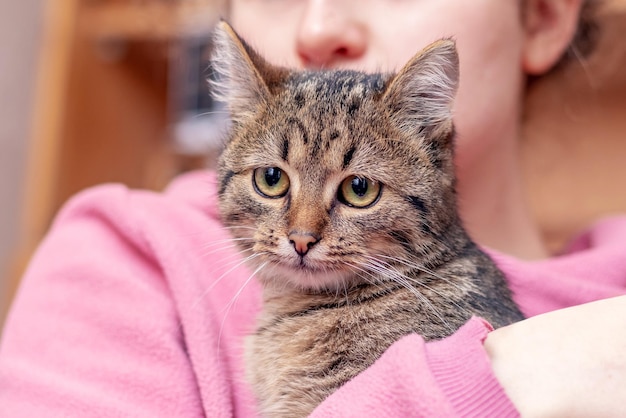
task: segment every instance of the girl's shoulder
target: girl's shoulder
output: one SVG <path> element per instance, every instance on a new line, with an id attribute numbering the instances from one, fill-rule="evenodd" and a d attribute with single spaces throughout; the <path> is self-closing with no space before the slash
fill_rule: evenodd
<path id="1" fill-rule="evenodd" d="M 546 259 L 529 261 L 517 259 L 507 255 L 490 251 L 491 256 L 499 267 L 504 271 L 517 303 L 521 306 L 524 313 L 529 316 L 584 303 L 626 294 L 626 215 L 609 217 L 599 220 L 575 238 L 562 253 Z"/>

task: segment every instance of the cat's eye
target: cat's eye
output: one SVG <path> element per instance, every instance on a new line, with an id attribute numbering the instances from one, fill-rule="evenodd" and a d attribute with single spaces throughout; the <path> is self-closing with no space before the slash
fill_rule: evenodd
<path id="1" fill-rule="evenodd" d="M 338 193 L 338 197 L 341 202 L 349 206 L 359 208 L 366 208 L 376 203 L 381 193 L 382 188 L 380 183 L 369 179 L 357 176 L 350 176 L 341 183 Z"/>
<path id="2" fill-rule="evenodd" d="M 279 167 L 266 167 L 262 168 L 258 168 L 254 170 L 253 179 L 253 183 L 256 191 L 262 196 L 270 198 L 278 198 L 284 196 L 290 188 L 290 182 L 288 177 Z"/>

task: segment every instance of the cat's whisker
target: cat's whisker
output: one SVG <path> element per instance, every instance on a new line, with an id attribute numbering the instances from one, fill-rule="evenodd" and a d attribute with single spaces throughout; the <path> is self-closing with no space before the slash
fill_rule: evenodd
<path id="1" fill-rule="evenodd" d="M 228 116 L 229 112 L 225 110 L 209 110 L 211 111 L 203 112 L 199 113 L 192 116 L 192 119 L 196 119 L 200 118 L 204 116 L 217 115 L 223 115 Z"/>
<path id="2" fill-rule="evenodd" d="M 234 244 L 226 245 L 222 244 L 222 245 L 216 248 L 210 249 L 209 250 L 200 252 L 199 255 L 201 257 L 206 257 L 212 255 L 216 253 L 224 252 L 225 254 L 224 255 L 228 254 L 232 255 L 232 252 L 227 251 L 234 248 L 240 249 L 238 248 L 241 248 L 239 244 Z"/>
<path id="3" fill-rule="evenodd" d="M 358 265 L 353 263 L 345 263 L 349 266 L 360 272 L 369 276 L 369 278 L 358 273 L 359 278 L 363 279 L 369 284 L 378 288 L 382 288 L 380 280 L 375 280 L 379 277 L 373 272 L 369 270 L 365 269 Z M 375 266 L 371 266 L 368 264 L 365 265 L 375 270 Z M 370 281 L 370 278 L 375 279 Z"/>
<path id="4" fill-rule="evenodd" d="M 243 284 L 239 289 L 225 308 L 228 311 L 232 306 L 236 300 L 240 295 L 244 289 L 249 283 L 256 275 L 258 273 L 270 262 L 266 261 L 254 270 L 249 277 L 245 280 Z"/>
<path id="5" fill-rule="evenodd" d="M 191 308 L 192 310 L 196 308 L 208 293 L 209 294 L 221 280 L 229 274 L 244 264 L 264 254 L 265 253 L 256 253 L 239 260 L 236 264 L 221 275 L 204 291 L 192 305 Z"/>
<path id="6" fill-rule="evenodd" d="M 401 275 L 410 282 L 416 285 L 420 286 L 437 294 L 441 296 L 443 295 L 431 287 L 414 277 L 409 276 L 403 273 L 398 270 L 391 264 L 375 257 L 372 258 L 381 264 L 380 265 L 384 266 L 388 269 L 394 271 L 398 274 Z M 438 275 L 433 272 L 428 271 L 424 271 L 419 265 L 415 265 L 411 264 L 410 267 L 442 280 L 442 281 L 453 285 L 457 287 L 453 282 Z M 404 260 L 397 258 L 391 258 L 395 261 L 401 262 L 402 264 L 406 265 L 408 264 L 403 263 Z M 386 258 L 390 258 L 386 256 L 378 254 L 378 257 Z"/>
<path id="7" fill-rule="evenodd" d="M 358 270 L 357 275 L 358 277 L 367 283 L 377 288 L 381 288 L 381 285 L 374 280 L 376 277 L 373 273 L 362 268 L 355 264 L 349 263 L 345 264 L 349 266 L 356 270 Z M 344 289 L 346 301 L 346 305 L 350 307 L 350 302 L 347 285 L 344 282 Z"/>
<path id="8" fill-rule="evenodd" d="M 446 321 L 439 311 L 426 296 L 421 293 L 413 284 L 417 284 L 427 289 L 433 290 L 398 271 L 391 266 L 373 257 L 367 256 L 368 261 L 367 265 L 382 275 L 385 275 L 402 286 L 416 296 L 416 298 L 429 307 L 442 324 L 449 328 L 452 333 L 454 330 L 451 326 L 448 321 Z"/>
<path id="9" fill-rule="evenodd" d="M 429 275 L 433 277 L 451 285 L 460 290 L 464 291 L 466 290 L 462 288 L 457 284 L 453 282 L 449 279 L 442 276 L 422 265 L 414 263 L 410 261 L 401 258 L 389 256 L 379 254 L 376 256 L 386 259 L 400 263 L 408 267 L 413 268 Z"/>
<path id="10" fill-rule="evenodd" d="M 375 280 L 371 280 L 359 273 L 359 277 L 363 279 L 370 284 L 382 288 L 380 281 L 380 275 L 387 277 L 390 272 L 394 281 L 409 291 L 419 300 L 429 307 L 434 314 L 439 319 L 441 323 L 452 331 L 454 330 L 447 321 L 443 318 L 438 310 L 434 307 L 428 298 L 421 293 L 418 289 L 414 288 L 406 278 L 402 276 L 398 276 L 397 272 L 388 269 L 382 266 L 375 264 L 366 263 L 364 264 L 379 275 L 375 274 L 354 264 L 347 264 L 369 276 Z"/>
<path id="11" fill-rule="evenodd" d="M 219 357 L 222 334 L 225 322 L 228 315 L 232 307 L 243 291 L 251 281 L 269 262 L 267 261 L 262 264 L 247 278 L 239 289 L 231 299 L 224 309 L 225 311 L 221 323 L 217 341 L 217 352 Z"/>
<path id="12" fill-rule="evenodd" d="M 398 274 L 400 274 L 407 280 L 414 285 L 422 287 L 439 296 L 448 303 L 449 303 L 456 307 L 460 310 L 463 310 L 463 308 L 453 301 L 449 301 L 447 297 L 442 293 L 436 289 L 424 283 L 416 278 L 409 276 L 398 271 Z M 431 275 L 451 285 L 460 290 L 465 291 L 461 287 L 451 281 L 451 280 L 443 278 L 442 276 L 438 275 L 433 272 L 428 272 L 420 269 L 420 266 L 410 263 L 409 267 L 411 267 Z M 378 255 L 385 258 L 391 258 L 395 261 L 401 262 L 405 260 L 392 257 L 387 257 L 382 255 Z M 383 261 L 379 260 L 382 263 L 386 265 L 391 269 L 395 270 L 392 265 Z"/>
<path id="13" fill-rule="evenodd" d="M 349 308 L 350 304 L 350 301 L 348 296 L 348 292 L 347 285 L 344 281 L 343 286 L 343 288 L 346 301 L 346 304 Z"/>
<path id="14" fill-rule="evenodd" d="M 235 225 L 227 226 L 221 225 L 220 229 L 227 233 L 227 230 L 248 229 L 255 232 L 258 230 L 253 227 L 245 225 Z M 181 235 L 181 237 L 196 237 L 206 233 L 206 231 L 196 231 L 194 232 L 189 232 Z M 219 198 L 217 192 L 208 194 L 209 201 L 210 200 Z M 206 182 L 215 187 L 219 186 L 217 182 Z M 211 243 L 221 242 L 230 238 L 225 238 L 224 240 L 220 240 L 214 241 L 216 240 L 211 239 Z"/>
<path id="15" fill-rule="evenodd" d="M 207 257 L 207 256 L 234 248 L 238 248 L 239 252 L 246 251 L 251 251 L 253 247 L 242 249 L 240 244 L 234 243 L 230 245 L 222 245 L 225 243 L 221 243 L 223 244 L 217 248 L 214 248 L 209 251 L 205 251 L 198 254 L 202 257 Z"/>
<path id="16" fill-rule="evenodd" d="M 371 260 L 363 264 L 372 271 L 368 271 L 368 272 L 372 278 L 377 279 L 375 280 L 383 284 L 383 280 L 381 280 L 381 276 L 386 278 L 391 279 L 396 283 L 406 288 L 410 291 L 420 300 L 426 303 L 429 303 L 426 297 L 408 283 L 399 272 L 389 269 L 375 262 L 375 260 Z"/>
<path id="17" fill-rule="evenodd" d="M 232 265 L 240 262 L 241 258 L 245 253 L 249 253 L 255 251 L 251 248 L 247 249 L 239 250 L 236 252 L 232 252 L 227 256 L 220 258 L 220 268 L 226 268 Z"/>
<path id="18" fill-rule="evenodd" d="M 227 226 L 223 226 L 223 229 L 248 229 L 253 231 L 257 231 L 257 228 L 245 225 L 231 225 Z"/>
<path id="19" fill-rule="evenodd" d="M 250 237 L 241 237 L 237 238 L 229 237 L 231 238 L 227 238 L 220 240 L 211 241 L 211 242 L 200 246 L 200 248 L 205 249 L 211 248 L 226 243 L 238 242 L 239 241 L 254 240 L 254 238 Z"/>

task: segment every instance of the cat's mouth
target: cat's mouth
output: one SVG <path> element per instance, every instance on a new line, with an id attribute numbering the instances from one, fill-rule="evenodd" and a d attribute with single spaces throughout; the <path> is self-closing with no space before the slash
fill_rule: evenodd
<path id="1" fill-rule="evenodd" d="M 323 290 L 321 289 L 333 290 L 339 288 L 343 288 L 349 279 L 349 278 L 355 274 L 343 265 L 329 265 L 306 256 L 304 257 L 284 258 L 278 257 L 268 262 L 263 270 L 259 273 L 259 277 L 264 281 L 278 283 L 287 283 L 302 289 Z"/>
<path id="2" fill-rule="evenodd" d="M 305 257 L 300 257 L 297 267 L 297 269 L 306 270 L 317 270 L 319 269 L 314 266 L 311 266 L 309 262 L 308 263 Z"/>
<path id="3" fill-rule="evenodd" d="M 329 269 L 323 266 L 320 262 L 314 260 L 310 257 L 305 256 L 296 258 L 279 260 L 278 264 L 282 267 L 287 271 L 291 273 L 312 274 L 318 274 L 324 271 Z"/>

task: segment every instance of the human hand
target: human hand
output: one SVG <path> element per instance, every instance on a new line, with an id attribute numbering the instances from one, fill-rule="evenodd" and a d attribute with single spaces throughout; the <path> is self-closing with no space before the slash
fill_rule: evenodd
<path id="1" fill-rule="evenodd" d="M 626 398 L 626 295 L 561 310 L 537 316 L 491 332 L 483 344 L 491 359 L 494 372 L 509 397 L 523 416 L 532 417 L 561 416 L 571 417 L 622 416 L 626 413 L 624 402 Z"/>

